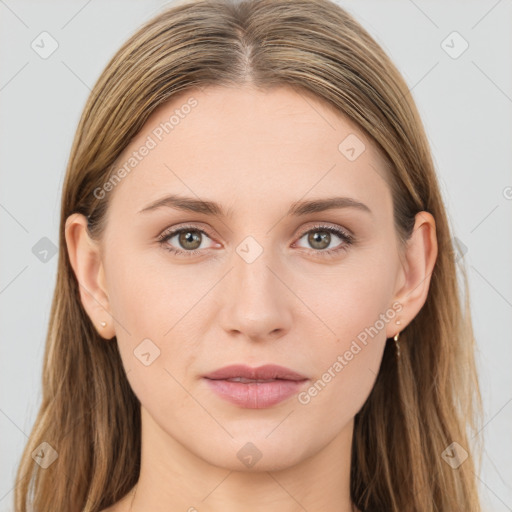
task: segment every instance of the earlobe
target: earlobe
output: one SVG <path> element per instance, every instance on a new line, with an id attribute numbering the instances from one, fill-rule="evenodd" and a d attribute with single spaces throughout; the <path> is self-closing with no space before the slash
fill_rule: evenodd
<path id="1" fill-rule="evenodd" d="M 79 285 L 80 300 L 89 317 L 100 335 L 107 340 L 115 336 L 114 324 L 112 318 L 106 285 L 103 264 L 101 257 L 99 244 L 90 238 L 87 228 L 87 220 L 84 215 L 76 213 L 69 216 L 66 221 L 65 230 L 66 243 L 70 261 Z"/>
<path id="2" fill-rule="evenodd" d="M 403 309 L 400 314 L 402 330 L 414 319 L 425 303 L 428 295 L 431 277 L 437 257 L 438 250 L 435 219 L 429 212 L 423 211 L 416 214 L 414 228 L 410 238 L 407 243 L 402 266 L 402 283 L 395 299 L 401 304 Z"/>

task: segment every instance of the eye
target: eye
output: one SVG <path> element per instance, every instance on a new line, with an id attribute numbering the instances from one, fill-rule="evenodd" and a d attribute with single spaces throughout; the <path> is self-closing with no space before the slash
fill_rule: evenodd
<path id="1" fill-rule="evenodd" d="M 205 248 L 202 243 L 204 236 L 209 237 L 205 231 L 193 226 L 186 226 L 175 230 L 165 231 L 158 239 L 160 244 L 167 250 L 177 255 L 192 256 L 197 254 L 202 251 L 200 250 Z M 177 239 L 176 243 L 180 246 L 178 248 L 173 246 L 169 243 L 175 236 Z"/>
<path id="2" fill-rule="evenodd" d="M 346 251 L 353 242 L 354 241 L 354 237 L 340 228 L 332 226 L 317 225 L 303 234 L 300 239 L 307 237 L 307 243 L 314 249 L 316 253 L 325 253 L 325 256 L 332 256 L 342 251 Z M 332 236 L 333 234 L 337 237 L 342 240 L 343 243 L 333 248 L 328 248 L 333 240 Z"/>
<path id="3" fill-rule="evenodd" d="M 342 251 L 346 251 L 354 241 L 353 236 L 340 228 L 332 226 L 318 225 L 307 231 L 301 236 L 299 240 L 307 236 L 307 242 L 310 246 L 315 254 L 319 254 L 324 257 L 328 257 L 336 255 Z M 158 239 L 161 246 L 166 250 L 174 254 L 187 257 L 197 255 L 207 248 L 203 244 L 205 237 L 211 239 L 209 235 L 205 231 L 194 226 L 185 226 L 178 229 L 168 230 L 161 234 Z M 329 248 L 333 240 L 332 234 L 341 239 L 342 243 L 333 248 Z M 176 237 L 175 245 L 169 243 Z"/>

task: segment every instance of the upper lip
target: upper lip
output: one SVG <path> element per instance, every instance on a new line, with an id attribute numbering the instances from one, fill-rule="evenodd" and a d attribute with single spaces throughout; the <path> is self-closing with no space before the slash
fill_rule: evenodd
<path id="1" fill-rule="evenodd" d="M 224 367 L 204 375 L 205 378 L 217 380 L 221 380 L 240 377 L 243 378 L 255 380 L 281 379 L 285 380 L 300 381 L 308 378 L 288 368 L 279 365 L 269 364 L 254 368 L 246 365 L 235 364 Z"/>

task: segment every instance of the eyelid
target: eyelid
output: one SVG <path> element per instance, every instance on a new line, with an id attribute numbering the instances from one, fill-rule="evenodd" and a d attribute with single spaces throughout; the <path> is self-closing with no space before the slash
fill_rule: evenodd
<path id="1" fill-rule="evenodd" d="M 189 222 L 185 222 L 170 226 L 164 229 L 159 236 L 159 237 L 173 233 L 182 230 L 191 229 L 208 234 L 208 236 L 212 237 L 211 230 L 208 225 L 197 221 L 191 221 Z"/>
<path id="2" fill-rule="evenodd" d="M 175 236 L 180 232 L 185 231 L 188 229 L 192 231 L 196 231 L 207 235 L 212 241 L 215 237 L 209 232 L 209 228 L 204 227 L 204 224 L 193 221 L 195 222 L 179 224 L 165 229 L 159 236 L 158 234 L 157 240 L 161 242 L 162 241 L 171 238 Z M 192 252 L 191 250 L 186 252 Z"/>
<path id="3" fill-rule="evenodd" d="M 184 229 L 194 229 L 201 232 L 202 231 L 207 234 L 210 238 L 214 238 L 207 224 L 196 221 L 192 221 L 189 223 L 183 223 L 164 229 L 159 236 L 159 238 L 171 233 Z M 328 228 L 336 229 L 341 231 L 349 238 L 354 238 L 354 234 L 348 229 L 342 226 L 336 224 L 332 224 L 328 222 L 316 221 L 312 221 L 312 224 L 300 230 L 300 235 L 295 235 L 301 237 L 305 234 L 313 229 Z"/>
<path id="4" fill-rule="evenodd" d="M 313 224 L 307 227 L 301 231 L 300 237 L 309 232 L 316 229 L 318 230 L 323 229 L 333 229 L 341 232 L 349 239 L 355 238 L 354 234 L 351 231 L 344 227 L 336 224 L 332 224 L 328 222 L 317 221 L 313 221 Z"/>
<path id="5" fill-rule="evenodd" d="M 355 237 L 351 231 L 341 226 L 324 222 L 317 221 L 301 230 L 300 235 L 296 235 L 296 243 L 308 233 L 317 230 L 326 230 L 333 234 L 342 240 L 341 247 L 319 251 L 312 249 L 305 249 L 315 252 L 319 254 L 323 253 L 326 255 L 342 251 L 354 243 Z M 209 232 L 209 228 L 203 227 L 207 225 L 193 220 L 192 222 L 179 224 L 165 229 L 158 237 L 158 241 L 163 244 L 181 232 L 188 229 L 202 233 L 208 236 L 212 241 L 215 237 Z M 183 254 L 192 255 L 206 251 L 204 249 L 198 249 L 187 251 L 183 249 L 173 247 L 170 251 Z"/>

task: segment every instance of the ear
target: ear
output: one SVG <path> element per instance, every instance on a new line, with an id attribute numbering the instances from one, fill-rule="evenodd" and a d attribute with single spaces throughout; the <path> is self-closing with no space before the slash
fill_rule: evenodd
<path id="1" fill-rule="evenodd" d="M 428 294 L 431 276 L 437 258 L 438 250 L 435 219 L 430 213 L 423 211 L 416 214 L 414 227 L 410 238 L 407 242 L 397 282 L 397 289 L 394 300 L 401 304 L 403 309 L 396 315 L 401 324 L 397 326 L 392 322 L 388 329 L 387 337 L 393 337 L 397 332 L 401 332 L 414 318 L 425 304 Z"/>
<path id="2" fill-rule="evenodd" d="M 99 244 L 90 237 L 87 228 L 87 219 L 83 214 L 74 213 L 67 218 L 65 226 L 65 236 L 70 262 L 78 282 L 81 302 L 92 322 L 101 336 L 106 339 L 110 339 L 115 336 L 115 332 L 106 285 L 104 271 Z M 106 327 L 101 326 L 101 322 L 106 322 Z"/>

